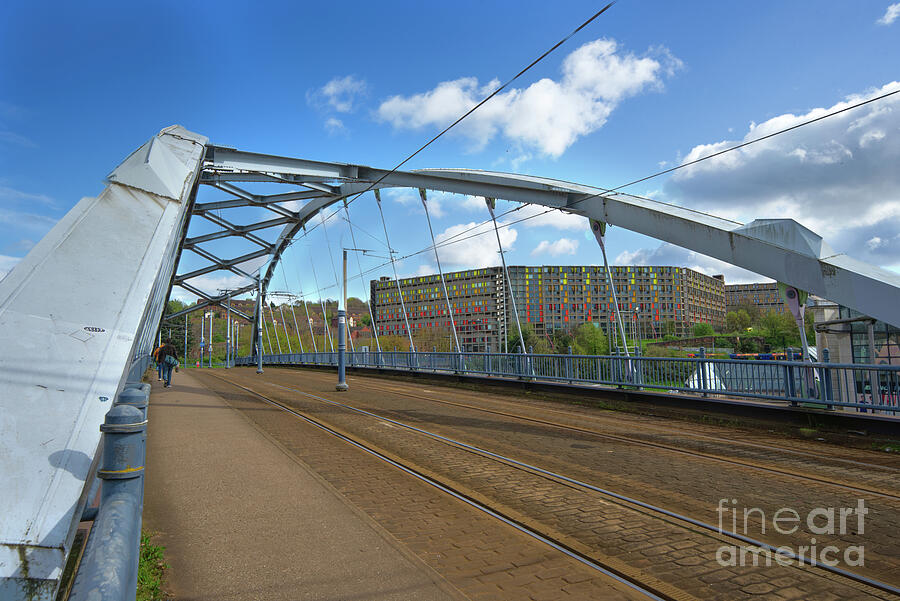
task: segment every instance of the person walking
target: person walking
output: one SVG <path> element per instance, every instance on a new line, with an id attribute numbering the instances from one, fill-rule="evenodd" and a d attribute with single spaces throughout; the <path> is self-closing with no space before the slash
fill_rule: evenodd
<path id="1" fill-rule="evenodd" d="M 166 339 L 164 345 L 158 350 L 158 359 L 163 368 L 163 376 L 165 380 L 165 388 L 171 387 L 172 370 L 178 365 L 177 352 L 170 339 Z"/>
<path id="2" fill-rule="evenodd" d="M 160 345 L 153 351 L 152 355 L 153 359 L 156 363 L 158 374 L 158 381 L 162 381 L 164 372 L 163 364 L 159 355 L 160 350 L 164 347 Z"/>

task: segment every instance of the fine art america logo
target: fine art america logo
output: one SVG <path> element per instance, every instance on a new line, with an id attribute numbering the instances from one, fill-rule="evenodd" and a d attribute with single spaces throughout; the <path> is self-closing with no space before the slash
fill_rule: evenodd
<path id="1" fill-rule="evenodd" d="M 743 545 L 722 545 L 716 551 L 716 561 L 723 566 L 769 566 L 774 565 L 789 566 L 801 563 L 834 567 L 842 564 L 846 566 L 864 566 L 864 545 L 848 545 L 842 548 L 832 544 L 823 545 L 815 536 L 833 537 L 850 534 L 864 535 L 864 518 L 869 511 L 862 499 L 858 499 L 855 507 L 816 507 L 804 514 L 790 507 L 782 507 L 769 514 L 759 507 L 739 507 L 737 499 L 724 499 L 719 500 L 717 508 L 719 533 L 730 535 L 738 535 L 757 540 L 759 535 L 774 534 L 800 537 L 804 542 L 808 539 L 808 544 L 775 547 L 757 546 L 750 543 Z"/>

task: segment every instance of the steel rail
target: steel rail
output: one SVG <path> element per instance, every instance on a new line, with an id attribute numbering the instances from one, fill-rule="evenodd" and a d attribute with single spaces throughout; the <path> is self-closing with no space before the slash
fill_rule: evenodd
<path id="1" fill-rule="evenodd" d="M 611 434 L 519 414 L 489 409 L 461 403 L 380 387 L 367 382 L 362 385 L 375 390 L 388 391 L 394 394 L 477 411 L 544 425 L 595 436 L 673 452 L 762 471 L 802 479 L 851 491 L 900 500 L 900 495 L 885 491 L 857 486 L 841 482 L 837 482 L 787 470 L 769 467 L 746 461 L 685 449 L 662 443 L 652 442 L 615 434 Z M 762 447 L 771 450 L 775 450 L 769 447 Z"/>
<path id="2" fill-rule="evenodd" d="M 674 597 L 657 591 L 597 562 L 588 556 L 579 552 L 560 542 L 556 541 L 521 523 L 494 510 L 465 494 L 397 461 L 390 458 L 376 450 L 333 429 L 321 422 L 240 384 L 217 375 L 209 374 L 220 380 L 245 391 L 266 403 L 294 416 L 359 449 L 470 506 L 500 521 L 522 533 L 542 543 L 638 592 L 655 601 L 674 601 Z"/>
<path id="3" fill-rule="evenodd" d="M 360 409 L 310 393 L 269 382 L 272 386 L 297 393 L 307 397 L 381 420 L 471 452 L 479 454 L 540 475 L 599 493 L 625 503 L 633 505 L 726 537 L 731 538 L 798 562 L 799 565 L 790 564 L 798 569 L 803 565 L 817 568 L 873 588 L 896 595 L 900 595 L 900 588 L 844 569 L 815 562 L 804 555 L 785 550 L 748 536 L 722 529 L 718 527 L 636 499 L 560 474 L 523 462 L 447 437 Z"/>

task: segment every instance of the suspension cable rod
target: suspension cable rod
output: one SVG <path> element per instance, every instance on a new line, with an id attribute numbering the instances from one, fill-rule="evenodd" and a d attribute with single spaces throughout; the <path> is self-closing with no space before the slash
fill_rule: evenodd
<path id="1" fill-rule="evenodd" d="M 294 324 L 298 339 L 298 343 L 300 347 L 300 353 L 304 352 L 302 341 L 302 337 L 298 326 L 294 309 L 294 304 L 297 298 L 296 295 L 290 294 L 293 298 L 290 305 Z M 284 260 L 279 261 L 282 272 L 283 280 L 285 285 L 285 289 L 289 291 L 289 286 L 286 277 L 286 270 L 284 267 Z M 290 341 L 289 343 L 289 352 L 290 350 Z"/>
<path id="2" fill-rule="evenodd" d="M 398 293 L 407 333 L 409 340 L 411 352 L 416 353 L 416 350 L 411 333 L 404 301 L 403 300 L 403 293 L 399 281 L 392 249 L 390 243 L 386 223 L 382 209 L 380 192 L 377 188 L 374 192 L 382 222 L 389 254 L 391 264 Z"/>
<path id="3" fill-rule="evenodd" d="M 326 247 L 331 264 L 336 284 L 340 287 L 340 279 L 337 272 L 330 244 L 330 240 L 328 236 L 326 224 L 326 219 L 324 214 L 324 210 L 320 210 L 320 216 L 323 233 L 326 243 Z M 349 334 L 349 327 L 347 332 L 351 348 L 351 352 L 355 350 L 352 338 Z M 346 306 L 344 308 L 346 312 Z"/>
<path id="4" fill-rule="evenodd" d="M 365 280 L 362 269 L 360 257 L 358 252 L 354 252 L 359 271 L 361 285 L 363 285 L 365 290 L 365 296 L 371 322 L 373 334 L 376 344 L 377 351 L 380 353 L 381 349 L 377 331 L 377 326 L 372 307 L 372 301 L 370 293 L 370 288 L 365 288 Z M 348 229 L 350 230 L 351 238 L 354 248 L 358 248 L 355 238 L 354 228 L 350 220 L 350 216 L 347 201 L 344 197 L 343 202 L 346 217 L 348 224 Z"/>
<path id="5" fill-rule="evenodd" d="M 270 314 L 272 321 L 273 329 L 277 343 L 277 347 L 279 351 L 279 354 L 282 354 L 282 348 L 280 344 L 280 340 L 278 334 L 276 321 L 274 316 L 274 312 L 269 303 L 269 308 Z"/>
<path id="6" fill-rule="evenodd" d="M 444 294 L 448 312 L 450 319 L 452 331 L 457 353 L 461 353 L 461 349 L 456 328 L 455 320 L 448 293 L 440 261 L 427 204 L 426 191 L 423 187 L 419 189 L 432 242 L 432 248 L 433 248 L 442 288 Z"/>
<path id="7" fill-rule="evenodd" d="M 312 327 L 312 323 L 309 312 L 308 305 L 302 290 L 302 280 L 299 269 L 299 262 L 298 265 L 298 272 L 297 276 L 299 296 L 303 303 L 307 319 L 307 325 L 308 325 L 311 338 L 311 342 L 313 346 L 313 352 L 317 353 L 318 352 L 315 338 Z"/>
<path id="8" fill-rule="evenodd" d="M 605 246 L 605 232 L 607 227 L 605 223 L 592 220 L 591 224 L 600 247 L 603 258 L 607 281 L 612 296 L 618 329 L 621 333 L 622 341 L 626 357 L 629 355 L 625 333 L 624 323 L 622 319 L 618 302 L 615 284 L 612 277 L 607 257 Z"/>
<path id="9" fill-rule="evenodd" d="M 266 295 L 263 295 L 261 299 L 260 313 L 265 335 L 265 340 L 268 345 L 269 350 L 269 354 L 274 354 L 273 349 L 271 343 L 271 338 L 268 331 L 268 326 L 265 319 L 264 314 L 266 301 L 265 298 Z"/>
<path id="10" fill-rule="evenodd" d="M 505 278 L 507 285 L 514 314 L 521 347 L 523 353 L 527 354 L 527 348 L 525 348 L 525 342 L 523 337 L 511 281 L 509 275 L 501 242 L 494 212 L 495 199 L 485 197 L 487 207 L 490 213 L 494 228 L 498 245 Z M 508 342 L 507 344 L 507 353 L 508 351 Z"/>
<path id="11" fill-rule="evenodd" d="M 283 303 L 278 306 L 285 335 L 289 353 L 292 353 L 292 349 L 286 323 L 283 312 Z"/>
<path id="12" fill-rule="evenodd" d="M 330 329 L 328 326 L 328 322 L 326 310 L 326 306 L 320 294 L 319 301 L 323 316 L 323 348 L 324 350 L 326 339 L 333 354 L 334 348 L 333 341 L 331 337 Z M 312 256 L 310 256 L 312 271 L 317 292 L 321 290 L 319 286 Z"/>

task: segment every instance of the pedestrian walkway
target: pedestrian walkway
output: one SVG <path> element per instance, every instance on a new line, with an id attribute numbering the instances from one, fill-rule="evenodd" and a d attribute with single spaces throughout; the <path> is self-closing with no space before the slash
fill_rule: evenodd
<path id="1" fill-rule="evenodd" d="M 173 376 L 173 387 L 164 390 L 161 382 L 154 381 L 150 401 L 144 517 L 144 528 L 158 533 L 156 542 L 165 546 L 169 589 L 177 600 L 368 600 L 379 601 L 464 599 L 458 591 L 406 550 L 369 518 L 347 503 L 334 489 L 194 378 L 187 370 Z"/>

